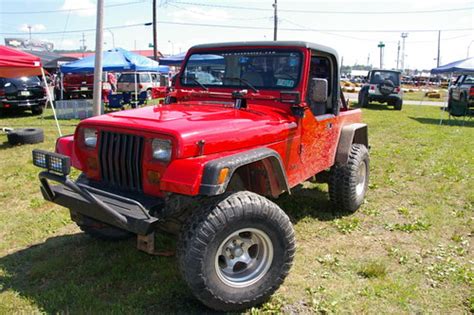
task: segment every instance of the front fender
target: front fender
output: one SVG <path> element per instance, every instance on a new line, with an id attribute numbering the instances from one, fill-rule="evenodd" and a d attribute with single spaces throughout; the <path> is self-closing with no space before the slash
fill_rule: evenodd
<path id="1" fill-rule="evenodd" d="M 74 144 L 74 135 L 68 135 L 61 137 L 56 140 L 55 152 L 66 156 L 70 157 L 72 166 L 77 169 L 82 170 L 82 165 L 79 160 L 75 153 Z"/>
<path id="2" fill-rule="evenodd" d="M 274 150 L 267 148 L 258 148 L 209 161 L 205 164 L 199 193 L 203 195 L 217 195 L 225 192 L 231 178 L 235 171 L 240 167 L 259 161 L 265 161 L 266 167 L 277 182 L 277 186 L 281 188 L 281 191 L 290 191 L 285 171 L 284 170 L 280 155 Z M 229 174 L 226 180 L 223 184 L 218 184 L 218 178 L 220 171 L 224 168 L 229 168 Z M 279 192 L 274 191 L 274 195 L 278 195 Z"/>

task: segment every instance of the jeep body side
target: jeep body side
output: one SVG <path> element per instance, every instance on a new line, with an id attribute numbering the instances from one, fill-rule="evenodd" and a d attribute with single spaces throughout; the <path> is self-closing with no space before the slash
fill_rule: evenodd
<path id="1" fill-rule="evenodd" d="M 358 100 L 360 106 L 367 107 L 372 102 L 386 103 L 392 106 L 397 110 L 401 110 L 403 102 L 403 92 L 401 88 L 401 74 L 399 71 L 387 70 L 370 70 L 367 79 L 367 83 L 361 89 L 359 93 Z"/>
<path id="2" fill-rule="evenodd" d="M 340 98 L 338 54 L 328 47 L 305 42 L 278 42 L 248 42 L 201 45 L 190 48 L 172 91 L 166 97 L 166 104 L 113 113 L 86 119 L 79 124 L 74 135 L 58 138 L 55 154 L 34 150 L 33 163 L 49 170 L 40 173 L 43 194 L 46 199 L 69 208 L 73 220 L 88 234 L 105 239 L 118 239 L 137 234 L 139 248 L 148 252 L 153 252 L 153 233 L 159 229 L 178 234 L 177 255 L 183 277 L 196 297 L 211 308 L 228 311 L 239 310 L 261 303 L 277 289 L 289 272 L 295 252 L 294 232 L 288 217 L 280 208 L 265 197 L 276 197 L 311 178 L 328 178 L 330 200 L 341 211 L 355 211 L 363 201 L 368 183 L 369 166 L 367 126 L 361 122 L 361 111 L 348 109 Z M 68 178 L 69 164 L 83 172 L 75 182 Z M 50 185 L 50 181 L 59 182 L 57 186 Z"/>

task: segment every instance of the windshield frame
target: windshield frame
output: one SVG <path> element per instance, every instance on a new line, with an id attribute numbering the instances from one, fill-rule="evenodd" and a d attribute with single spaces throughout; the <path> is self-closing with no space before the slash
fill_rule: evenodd
<path id="1" fill-rule="evenodd" d="M 275 86 L 271 87 L 261 86 L 256 86 L 256 90 L 277 91 L 297 90 L 302 81 L 303 70 L 305 61 L 304 60 L 305 56 L 302 50 L 297 48 L 287 47 L 282 49 L 275 47 L 264 47 L 260 48 L 256 47 L 249 47 L 241 48 L 233 47 L 231 48 L 219 49 L 199 50 L 191 51 L 185 60 L 179 73 L 179 83 L 181 87 L 199 87 L 198 83 L 184 83 L 183 80 L 185 70 L 190 60 L 191 56 L 198 54 L 219 54 L 238 53 L 240 52 L 245 53 L 249 53 L 263 51 L 274 51 L 278 53 L 297 53 L 300 59 L 299 71 L 296 77 L 297 79 L 293 87 Z M 248 89 L 248 86 L 241 82 L 238 84 L 227 85 L 229 84 L 214 85 L 204 84 L 208 89 L 212 89 L 216 88 L 221 89 Z"/>

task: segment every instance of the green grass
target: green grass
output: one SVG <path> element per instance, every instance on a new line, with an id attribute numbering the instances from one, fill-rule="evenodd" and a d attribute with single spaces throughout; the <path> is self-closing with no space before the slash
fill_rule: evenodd
<path id="1" fill-rule="evenodd" d="M 474 276 L 472 247 L 474 198 L 474 122 L 469 122 L 464 126 L 439 126 L 440 111 L 437 107 L 407 106 L 400 112 L 389 109 L 383 105 L 375 105 L 363 110 L 364 121 L 368 123 L 371 148 L 370 189 L 362 209 L 352 214 L 335 212 L 329 209 L 326 185 L 307 183 L 276 201 L 289 215 L 295 227 L 298 247 L 294 265 L 284 284 L 267 303 L 247 311 L 252 314 L 281 312 L 308 313 L 314 312 L 335 313 L 468 313 L 473 311 Z M 31 149 L 38 147 L 52 151 L 57 135 L 53 121 L 25 114 L 18 117 L 0 118 L 0 127 L 40 127 L 46 129 L 46 141 L 41 145 L 9 146 L 4 135 L 0 136 L 0 313 L 200 313 L 209 311 L 193 298 L 179 274 L 175 257 L 152 257 L 136 250 L 134 241 L 111 243 L 95 241 L 82 234 L 70 220 L 67 211 L 43 200 L 38 190 L 37 169 L 31 165 Z M 72 133 L 77 121 L 62 121 L 63 133 Z M 164 238 L 159 242 L 166 247 L 174 243 Z"/>

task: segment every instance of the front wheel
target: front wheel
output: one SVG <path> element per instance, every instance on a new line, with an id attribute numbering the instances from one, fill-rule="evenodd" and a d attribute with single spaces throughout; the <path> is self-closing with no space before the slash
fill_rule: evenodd
<path id="1" fill-rule="evenodd" d="M 221 311 L 237 311 L 257 305 L 265 301 L 281 284 L 289 272 L 295 252 L 294 231 L 288 217 L 277 205 L 263 197 L 246 191 L 227 193 L 214 199 L 191 215 L 183 227 L 178 243 L 178 259 L 180 268 L 184 278 L 194 295 L 203 303 L 209 307 Z"/>
<path id="2" fill-rule="evenodd" d="M 352 144 L 349 156 L 348 161 L 345 165 L 336 165 L 331 168 L 329 183 L 329 191 L 330 201 L 336 209 L 345 212 L 353 212 L 357 210 L 363 202 L 367 190 L 369 178 L 369 155 L 367 147 L 361 144 Z"/>

